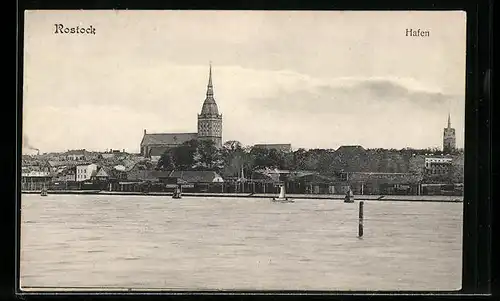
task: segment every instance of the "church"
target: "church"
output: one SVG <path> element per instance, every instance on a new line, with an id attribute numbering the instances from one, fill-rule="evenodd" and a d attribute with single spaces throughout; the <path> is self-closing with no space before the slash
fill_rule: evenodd
<path id="1" fill-rule="evenodd" d="M 456 150 L 456 140 L 455 129 L 451 127 L 451 118 L 449 113 L 448 118 L 447 128 L 444 128 L 443 135 L 443 153 L 447 154 L 452 153 Z"/>
<path id="2" fill-rule="evenodd" d="M 206 96 L 202 106 L 201 113 L 197 115 L 198 120 L 197 133 L 147 133 L 146 129 L 144 129 L 144 134 L 140 145 L 141 155 L 148 158 L 161 156 L 168 149 L 176 147 L 190 140 L 210 140 L 214 141 L 216 147 L 221 148 L 222 146 L 222 114 L 219 114 L 218 107 L 215 101 L 212 80 L 212 67 L 210 63 L 209 74 Z"/>

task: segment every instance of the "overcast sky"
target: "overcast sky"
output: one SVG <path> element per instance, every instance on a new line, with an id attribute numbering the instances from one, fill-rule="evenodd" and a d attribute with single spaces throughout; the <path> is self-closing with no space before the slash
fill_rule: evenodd
<path id="1" fill-rule="evenodd" d="M 23 141 L 45 152 L 82 148 L 90 150 L 123 149 L 138 153 L 144 129 L 150 132 L 197 132 L 197 117 L 205 97 L 209 62 L 212 61 L 215 99 L 223 116 L 223 140 L 237 140 L 246 145 L 258 143 L 291 143 L 293 148 L 336 148 L 342 145 L 358 144 L 368 148 L 441 147 L 443 131 L 450 111 L 452 124 L 457 133 L 457 146 L 463 148 L 465 91 L 466 16 L 464 12 L 343 12 L 185 11 L 30 11 L 26 13 L 25 36 L 23 127 Z M 55 34 L 55 23 L 68 27 L 93 25 L 96 35 L 69 35 Z M 406 37 L 407 28 L 429 30 L 430 37 Z"/>

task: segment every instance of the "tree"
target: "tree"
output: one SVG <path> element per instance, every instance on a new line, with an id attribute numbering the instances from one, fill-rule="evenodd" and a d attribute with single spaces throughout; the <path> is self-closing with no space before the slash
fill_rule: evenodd
<path id="1" fill-rule="evenodd" d="M 239 176 L 242 169 L 252 169 L 253 165 L 249 153 L 249 149 L 242 146 L 240 142 L 236 141 L 228 141 L 223 145 L 222 152 L 222 158 L 224 163 L 223 174 L 229 176 Z"/>
<path id="2" fill-rule="evenodd" d="M 233 153 L 239 151 L 243 151 L 243 149 L 242 145 L 239 141 L 231 140 L 225 142 L 222 149 L 223 151 L 229 153 Z"/>
<path id="3" fill-rule="evenodd" d="M 150 170 L 154 168 L 153 162 L 152 164 L 151 161 L 147 160 L 143 160 L 141 161 L 140 161 L 135 164 L 135 168 L 138 170 Z"/>
<path id="4" fill-rule="evenodd" d="M 455 183 L 463 183 L 464 181 L 464 159 L 463 152 L 461 155 L 457 155 L 453 157 L 451 171 L 452 169 L 452 181 Z"/>
<path id="5" fill-rule="evenodd" d="M 319 154 L 318 150 L 308 150 L 306 154 L 305 159 L 303 162 L 303 169 L 308 170 L 316 171 L 318 170 L 319 162 Z"/>
<path id="6" fill-rule="evenodd" d="M 284 157 L 284 153 L 281 151 L 275 149 L 271 149 L 268 151 L 268 155 L 270 166 L 268 166 L 274 168 L 283 169 L 284 167 L 284 161 L 285 163 Z"/>
<path id="7" fill-rule="evenodd" d="M 177 147 L 172 149 L 172 156 L 174 163 L 175 168 L 181 170 L 192 170 L 195 163 L 194 157 L 199 143 L 198 141 L 193 139 L 193 140 L 188 141 Z"/>
<path id="8" fill-rule="evenodd" d="M 283 164 L 282 168 L 284 169 L 291 170 L 295 170 L 294 159 L 294 155 L 292 152 L 288 152 L 283 154 Z"/>
<path id="9" fill-rule="evenodd" d="M 250 150 L 249 155 L 251 163 L 249 164 L 254 168 L 273 168 L 284 169 L 289 167 L 293 164 L 293 159 L 291 155 L 287 156 L 283 151 L 275 149 L 268 149 L 257 147 L 258 148 L 252 147 Z"/>
<path id="10" fill-rule="evenodd" d="M 164 170 L 171 170 L 175 169 L 175 163 L 173 158 L 172 149 L 165 151 L 161 156 L 159 160 L 157 165 L 157 169 Z"/>
<path id="11" fill-rule="evenodd" d="M 317 161 L 317 166 L 315 170 L 323 174 L 334 174 L 337 169 L 336 168 L 334 163 L 335 157 L 335 153 L 327 150 L 322 150 L 318 155 L 319 157 Z"/>
<path id="12" fill-rule="evenodd" d="M 299 149 L 293 152 L 293 160 L 292 169 L 296 170 L 300 169 L 304 169 L 304 163 L 306 159 L 307 153 L 306 149 L 300 148 Z"/>
<path id="13" fill-rule="evenodd" d="M 269 155 L 269 150 L 264 148 L 258 148 L 252 147 L 249 154 L 251 158 L 253 167 L 256 168 L 264 168 L 269 167 L 267 168 L 273 167 L 273 163 Z"/>
<path id="14" fill-rule="evenodd" d="M 247 169 L 248 165 L 246 159 L 246 154 L 242 152 L 236 152 L 238 153 L 234 153 L 230 156 L 225 159 L 224 172 L 226 175 L 231 176 L 239 176 L 241 172 L 242 169 Z"/>
<path id="15" fill-rule="evenodd" d="M 443 151 L 438 147 L 429 147 L 431 148 L 427 148 L 426 151 L 431 154 L 436 155 L 442 155 L 443 153 Z"/>
<path id="16" fill-rule="evenodd" d="M 199 142 L 195 151 L 193 159 L 193 168 L 200 170 L 213 170 L 218 171 L 223 168 L 223 162 L 222 158 L 221 153 L 217 148 L 212 140 L 205 140 Z"/>

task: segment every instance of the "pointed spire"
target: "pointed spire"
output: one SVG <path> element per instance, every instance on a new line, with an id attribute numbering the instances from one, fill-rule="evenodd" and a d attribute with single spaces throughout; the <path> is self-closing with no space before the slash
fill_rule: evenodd
<path id="1" fill-rule="evenodd" d="M 448 119 L 448 129 L 452 128 L 451 127 L 451 115 L 449 112 Z"/>
<path id="2" fill-rule="evenodd" d="M 210 63 L 209 74 L 209 78 L 207 88 L 206 98 L 203 104 L 201 114 L 204 115 L 218 115 L 218 109 L 213 95 L 212 76 L 212 70 L 211 61 Z"/>
<path id="3" fill-rule="evenodd" d="M 212 76 L 212 66 L 210 61 L 209 72 L 209 77 L 207 89 L 207 97 L 213 97 L 213 93 Z"/>

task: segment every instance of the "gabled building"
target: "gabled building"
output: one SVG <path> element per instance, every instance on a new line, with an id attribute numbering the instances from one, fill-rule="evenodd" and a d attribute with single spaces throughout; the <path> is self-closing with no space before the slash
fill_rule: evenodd
<path id="1" fill-rule="evenodd" d="M 157 173 L 158 180 L 165 188 L 170 189 L 174 189 L 180 185 L 183 189 L 193 190 L 199 192 L 204 192 L 213 191 L 213 189 L 218 192 L 223 191 L 224 184 L 224 180 L 219 174 L 214 171 L 173 171 L 169 172 L 162 172 Z"/>
<path id="2" fill-rule="evenodd" d="M 136 164 L 135 166 L 127 171 L 126 170 L 127 177 L 127 181 L 133 181 L 137 182 L 146 181 L 155 181 L 158 179 L 155 175 L 155 170 L 151 169 L 143 168 L 140 164 Z"/>
<path id="3" fill-rule="evenodd" d="M 80 165 L 76 166 L 76 181 L 78 182 L 82 182 L 88 180 L 92 178 L 93 173 L 97 172 L 98 166 L 95 164 L 91 163 L 91 164 Z"/>
<path id="4" fill-rule="evenodd" d="M 75 182 L 76 180 L 76 166 L 64 166 L 57 170 L 55 178 L 55 181 L 68 182 Z"/>
<path id="5" fill-rule="evenodd" d="M 191 140 L 195 140 L 199 137 L 197 133 L 152 133 L 148 134 L 145 129 L 143 138 L 141 142 L 141 155 L 147 158 L 156 157 L 160 156 L 169 149 L 179 146 L 184 143 Z"/>
<path id="6" fill-rule="evenodd" d="M 438 156 L 432 157 L 425 157 L 424 178 L 424 183 L 451 183 L 456 181 L 454 176 L 459 167 L 454 165 L 454 161 L 452 157 Z"/>
<path id="7" fill-rule="evenodd" d="M 53 173 L 46 171 L 31 171 L 27 172 L 21 172 L 21 190 L 39 190 L 43 188 L 48 186 L 53 178 Z"/>
<path id="8" fill-rule="evenodd" d="M 444 175 L 448 174 L 451 170 L 453 158 L 441 157 L 428 157 L 426 158 L 425 159 L 425 174 L 428 175 Z"/>
<path id="9" fill-rule="evenodd" d="M 287 178 L 287 191 L 291 192 L 300 193 L 327 194 L 331 194 L 335 193 L 335 187 L 336 179 L 322 175 L 317 172 L 305 171 L 297 171 L 291 173 Z"/>
<path id="10" fill-rule="evenodd" d="M 109 180 L 111 176 L 111 172 L 109 168 L 105 167 L 101 167 L 96 171 L 92 177 L 92 180 L 103 181 L 107 181 Z"/>
<path id="11" fill-rule="evenodd" d="M 22 170 L 26 172 L 33 171 L 48 172 L 52 171 L 52 167 L 49 161 L 45 160 L 22 160 Z"/>
<path id="12" fill-rule="evenodd" d="M 118 180 L 126 180 L 127 178 L 127 174 L 124 169 L 118 169 L 114 167 L 100 167 L 92 176 L 92 180 L 94 180 L 104 182 Z"/>

